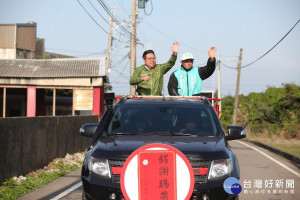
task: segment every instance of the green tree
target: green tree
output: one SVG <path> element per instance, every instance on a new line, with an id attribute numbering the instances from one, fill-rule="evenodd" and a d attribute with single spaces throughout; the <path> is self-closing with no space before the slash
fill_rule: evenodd
<path id="1" fill-rule="evenodd" d="M 221 99 L 222 103 L 222 108 L 221 119 L 224 130 L 226 129 L 227 125 L 228 125 L 232 124 L 233 120 L 232 115 L 233 117 L 234 103 L 234 98 L 231 96 L 227 96 Z"/>
<path id="2" fill-rule="evenodd" d="M 279 136 L 283 136 L 287 138 L 296 138 L 300 137 L 300 86 L 293 84 L 283 84 L 281 88 L 270 87 L 263 93 L 249 93 L 248 96 L 239 95 L 239 103 L 237 115 L 237 124 L 247 127 L 247 130 L 254 134 L 266 134 Z M 232 123 L 232 119 L 234 107 L 234 97 L 230 96 L 222 98 L 222 115 L 221 119 L 224 127 Z"/>

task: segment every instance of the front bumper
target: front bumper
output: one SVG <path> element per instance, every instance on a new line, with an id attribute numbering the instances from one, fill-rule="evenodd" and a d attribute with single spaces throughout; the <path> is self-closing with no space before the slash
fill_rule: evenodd
<path id="1" fill-rule="evenodd" d="M 123 198 L 119 183 L 113 183 L 108 179 L 99 179 L 99 177 L 95 177 L 91 175 L 87 177 L 82 177 L 83 188 L 85 193 L 89 198 L 97 200 L 123 200 Z M 235 199 L 235 195 L 231 195 L 225 192 L 223 188 L 223 180 L 219 181 L 208 181 L 207 183 L 199 184 L 195 184 L 193 193 L 190 199 L 193 200 L 200 200 L 204 199 L 211 200 L 228 200 Z"/>
<path id="2" fill-rule="evenodd" d="M 90 199 L 101 200 L 106 200 L 113 199 L 112 196 L 116 196 L 115 200 L 122 200 L 123 198 L 122 193 L 120 188 L 120 184 L 113 183 L 110 181 L 104 180 L 100 180 L 92 181 L 90 180 L 94 178 L 88 177 L 90 178 L 84 177 L 82 177 L 82 181 L 83 189 L 85 193 Z"/>

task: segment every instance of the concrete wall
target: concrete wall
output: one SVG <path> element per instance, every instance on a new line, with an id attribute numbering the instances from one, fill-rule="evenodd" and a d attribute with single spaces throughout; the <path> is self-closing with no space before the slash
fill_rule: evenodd
<path id="1" fill-rule="evenodd" d="M 16 49 L 0 49 L 0 59 L 16 59 Z"/>
<path id="2" fill-rule="evenodd" d="M 47 117 L 29 117 L 7 118 L 0 118 L 0 185 L 6 179 L 16 175 L 25 175 L 30 172 L 43 167 L 53 160 L 54 158 L 65 157 L 66 153 L 73 153 L 83 151 L 87 148 L 91 140 L 91 138 L 84 137 L 80 135 L 79 130 L 82 124 L 87 123 L 93 123 L 98 121 L 98 116 L 94 115 L 95 116 L 69 116 Z"/>
<path id="3" fill-rule="evenodd" d="M 35 54 L 35 58 L 44 58 L 45 50 L 45 39 L 41 38 L 36 38 Z"/>
<path id="4" fill-rule="evenodd" d="M 16 52 L 16 58 L 19 59 L 35 59 L 35 51 L 24 50 L 22 49 L 17 49 Z"/>

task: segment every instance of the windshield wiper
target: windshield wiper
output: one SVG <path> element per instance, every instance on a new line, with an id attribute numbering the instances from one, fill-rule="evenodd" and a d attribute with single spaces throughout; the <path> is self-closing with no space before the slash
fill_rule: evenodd
<path id="1" fill-rule="evenodd" d="M 196 135 L 183 133 L 177 132 L 170 132 L 172 131 L 168 132 L 169 131 L 165 132 L 161 132 L 157 131 L 159 132 L 152 132 L 141 134 L 144 135 L 162 135 L 166 134 L 164 135 L 180 136 L 194 136 Z"/>
<path id="2" fill-rule="evenodd" d="M 173 135 L 180 136 L 195 136 L 197 135 L 187 133 L 175 132 L 177 133 L 173 133 Z"/>
<path id="3" fill-rule="evenodd" d="M 137 135 L 135 133 L 125 132 L 118 132 L 114 133 L 109 134 L 111 135 Z"/>

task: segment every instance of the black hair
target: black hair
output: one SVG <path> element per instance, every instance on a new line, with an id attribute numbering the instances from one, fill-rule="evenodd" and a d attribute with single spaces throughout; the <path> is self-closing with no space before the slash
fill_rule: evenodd
<path id="1" fill-rule="evenodd" d="M 143 59 L 146 59 L 146 55 L 150 53 L 154 54 L 155 55 L 154 51 L 152 50 L 146 50 L 143 54 Z"/>

